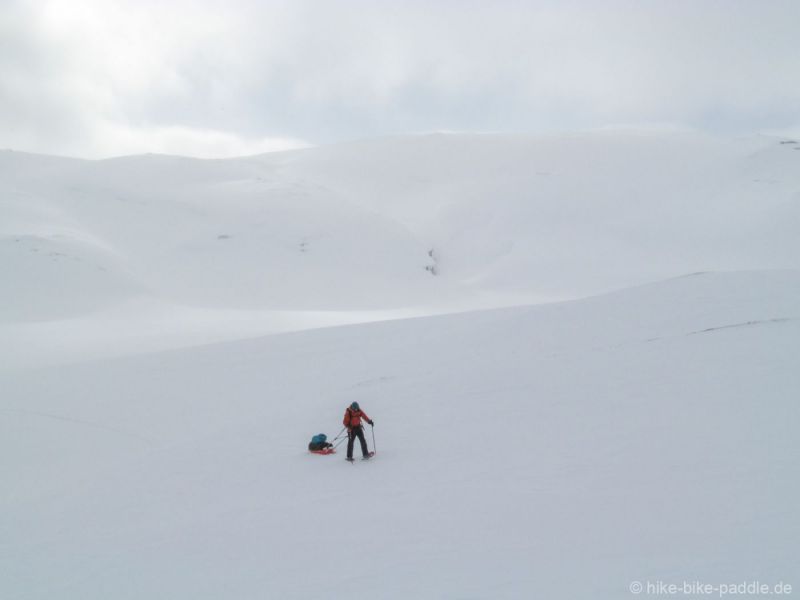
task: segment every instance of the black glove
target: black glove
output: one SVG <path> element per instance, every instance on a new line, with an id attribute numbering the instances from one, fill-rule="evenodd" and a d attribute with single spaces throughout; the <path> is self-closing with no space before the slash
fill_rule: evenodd
<path id="1" fill-rule="evenodd" d="M 374 421 L 373 420 L 369 420 L 366 422 L 372 426 L 374 425 Z"/>

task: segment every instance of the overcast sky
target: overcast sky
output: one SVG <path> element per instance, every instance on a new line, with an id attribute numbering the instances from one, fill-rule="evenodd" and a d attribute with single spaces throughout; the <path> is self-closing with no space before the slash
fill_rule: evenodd
<path id="1" fill-rule="evenodd" d="M 160 0 L 0 0 L 0 147 L 36 152 L 97 157 L 152 151 L 198 156 L 227 156 L 391 134 L 445 130 L 466 131 L 541 132 L 587 129 L 619 124 L 675 124 L 724 134 L 772 131 L 800 132 L 800 0 L 640 1 L 386 0 Z"/>

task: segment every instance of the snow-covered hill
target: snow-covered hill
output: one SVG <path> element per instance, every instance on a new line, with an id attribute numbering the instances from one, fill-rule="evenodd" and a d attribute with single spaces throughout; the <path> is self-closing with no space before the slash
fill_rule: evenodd
<path id="1" fill-rule="evenodd" d="M 631 581 L 794 582 L 800 525 L 800 448 L 795 428 L 800 419 L 800 273 L 789 271 L 697 275 L 574 302 L 340 327 L 136 357 L 0 374 L 3 493 L 0 588 L 11 599 L 202 598 L 625 598 Z M 374 462 L 348 465 L 341 456 L 309 456 L 303 447 L 314 432 L 337 433 L 344 406 L 356 399 L 374 419 L 378 454 Z"/>
<path id="2" fill-rule="evenodd" d="M 230 160 L 208 161 L 153 155 L 86 162 L 7 152 L 0 154 L 0 267 L 3 273 L 0 330 L 41 357 L 93 350 L 99 355 L 171 347 L 301 328 L 579 297 L 702 270 L 799 268 L 800 145 L 772 138 L 718 139 L 687 133 L 609 131 L 550 137 L 445 134 L 386 139 Z M 16 353 L 3 359 L 30 362 Z"/>
<path id="3" fill-rule="evenodd" d="M 553 137 L 446 135 L 403 137 L 221 161 L 149 156 L 89 161 L 1 152 L 0 166 L 0 596 L 16 600 L 160 598 L 627 598 L 631 581 L 794 582 L 800 535 L 800 445 L 794 428 L 800 420 L 800 154 L 797 143 L 764 137 L 726 140 L 685 133 L 609 131 Z M 305 452 L 309 437 L 321 431 L 335 436 L 345 407 L 356 399 L 375 420 L 378 457 L 355 465 Z"/>

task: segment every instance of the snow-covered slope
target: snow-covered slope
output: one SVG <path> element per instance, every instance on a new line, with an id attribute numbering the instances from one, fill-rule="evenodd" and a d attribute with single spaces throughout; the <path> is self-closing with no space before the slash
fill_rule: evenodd
<path id="1" fill-rule="evenodd" d="M 800 455 L 796 427 L 800 419 L 800 272 L 787 271 L 696 275 L 574 302 L 331 328 L 165 353 L 0 374 L 1 513 L 0 590 L 11 599 L 204 598 L 625 598 L 631 581 L 794 582 L 800 532 Z M 307 438 L 320 431 L 336 434 L 344 407 L 356 399 L 375 420 L 376 461 L 348 465 L 341 454 L 323 458 L 305 453 Z"/>
<path id="2" fill-rule="evenodd" d="M 690 133 L 605 132 L 555 137 L 439 135 L 396 138 L 222 161 L 147 155 L 92 162 L 2 151 L 0 160 L 0 595 L 3 599 L 246 598 L 621 598 L 634 581 L 793 582 L 800 535 L 796 398 L 800 387 L 800 145 L 770 138 L 716 139 Z M 376 421 L 377 459 L 351 466 L 341 458 L 308 455 L 304 446 L 315 432 L 337 433 L 344 407 L 357 399 Z"/>
<path id="3" fill-rule="evenodd" d="M 567 136 L 544 137 L 439 135 L 355 144 L 298 153 L 289 168 L 294 175 L 307 177 L 394 218 L 425 238 L 434 247 L 439 272 L 477 289 L 514 292 L 554 298 L 575 297 L 700 270 L 796 267 L 800 249 L 795 233 L 800 213 L 800 155 L 797 144 L 771 138 L 718 139 L 687 133 L 605 131 Z"/>
<path id="4" fill-rule="evenodd" d="M 701 270 L 799 268 L 800 146 L 771 138 L 721 139 L 686 133 L 608 131 L 565 136 L 437 135 L 402 137 L 222 161 L 206 161 L 153 155 L 98 161 L 84 161 L 2 152 L 0 156 L 0 267 L 3 271 L 0 328 L 5 336 L 62 361 L 53 348 L 100 354 L 185 345 L 290 329 L 579 297 Z M 81 331 L 85 347 L 72 350 Z"/>

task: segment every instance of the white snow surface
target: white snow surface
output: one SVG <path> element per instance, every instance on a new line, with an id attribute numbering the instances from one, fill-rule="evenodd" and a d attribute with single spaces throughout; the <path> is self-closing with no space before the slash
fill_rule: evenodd
<path id="1" fill-rule="evenodd" d="M 639 132 L 622 130 L 547 137 L 439 134 L 393 138 L 227 160 L 203 160 L 151 155 L 92 161 L 0 152 L 0 176 L 0 336 L 14 341 L 14 352 L 0 349 L 2 362 L 22 365 L 150 351 L 306 328 L 577 298 L 699 271 L 800 269 L 800 145 L 768 136 L 725 140 L 688 132 Z"/>
<path id="2" fill-rule="evenodd" d="M 631 581 L 785 582 L 799 586 L 800 492 L 800 405 L 800 151 L 775 138 L 717 139 L 690 133 L 603 132 L 554 137 L 436 135 L 389 139 L 222 161 L 153 156 L 87 161 L 4 152 L 0 156 L 0 451 L 0 596 L 11 599 L 396 598 L 627 598 Z M 350 465 L 342 452 L 324 458 L 305 452 L 313 433 L 337 434 L 345 406 L 355 400 L 375 419 L 376 458 Z"/>

